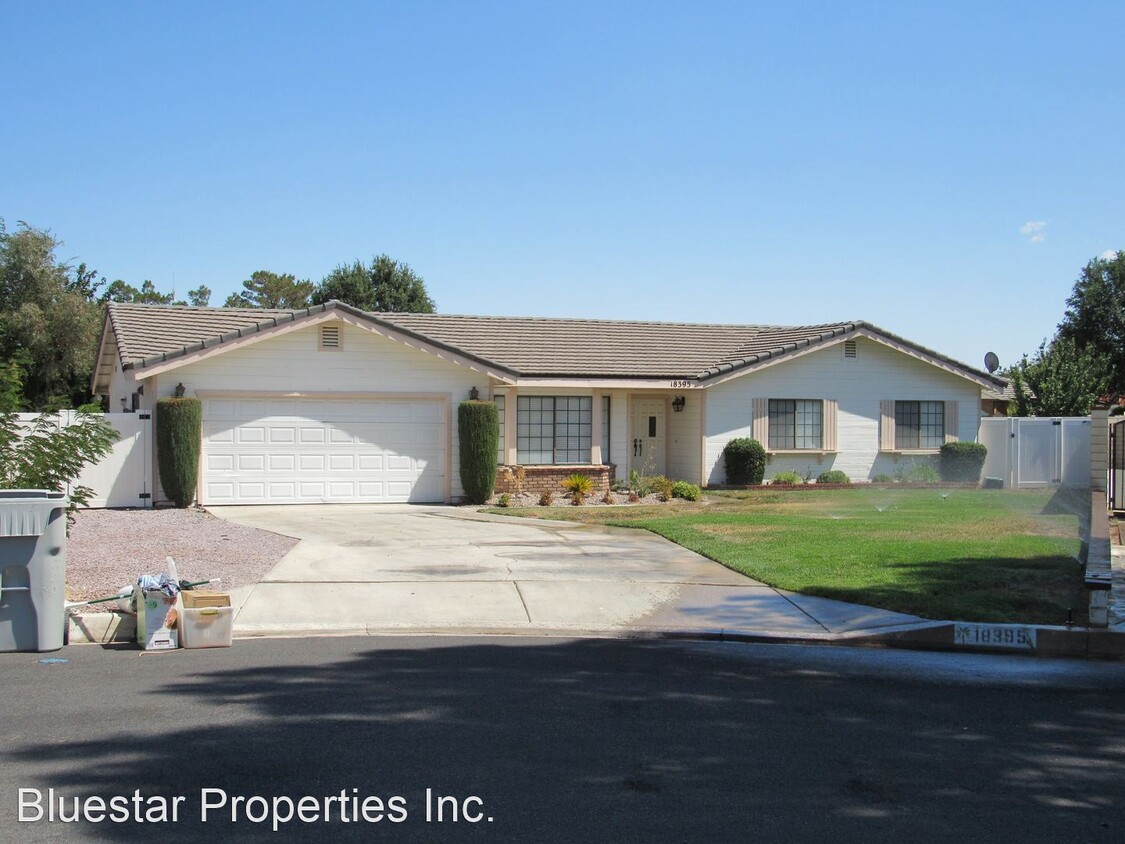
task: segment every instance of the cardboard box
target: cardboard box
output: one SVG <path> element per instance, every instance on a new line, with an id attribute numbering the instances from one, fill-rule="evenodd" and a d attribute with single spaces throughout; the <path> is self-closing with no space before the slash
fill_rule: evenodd
<path id="1" fill-rule="evenodd" d="M 231 602 L 229 593 L 192 590 L 186 590 L 181 593 L 183 607 L 189 609 L 196 609 L 208 607 L 231 607 Z"/>
<path id="2" fill-rule="evenodd" d="M 137 600 L 137 641 L 147 650 L 156 650 L 173 649 L 179 646 L 177 631 L 166 626 L 165 621 L 169 611 L 176 606 L 176 599 L 159 590 L 141 592 Z"/>
<path id="3" fill-rule="evenodd" d="M 232 643 L 234 609 L 229 606 L 208 606 L 196 608 L 182 607 L 179 612 L 179 629 L 183 647 L 188 649 L 203 648 L 230 647 Z"/>

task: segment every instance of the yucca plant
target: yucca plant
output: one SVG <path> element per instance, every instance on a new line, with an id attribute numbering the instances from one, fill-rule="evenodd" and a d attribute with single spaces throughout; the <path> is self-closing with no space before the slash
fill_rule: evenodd
<path id="1" fill-rule="evenodd" d="M 560 483 L 564 490 L 571 495 L 571 500 L 574 505 L 579 505 L 594 489 L 594 480 L 588 476 L 576 473 L 571 475 Z"/>

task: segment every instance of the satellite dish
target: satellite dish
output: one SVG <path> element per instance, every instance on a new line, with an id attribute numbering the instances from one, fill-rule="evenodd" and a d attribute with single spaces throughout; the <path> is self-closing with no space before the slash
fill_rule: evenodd
<path id="1" fill-rule="evenodd" d="M 986 369 L 990 373 L 994 373 L 999 367 L 999 358 L 995 353 L 990 351 L 991 352 L 986 353 L 984 361 Z"/>

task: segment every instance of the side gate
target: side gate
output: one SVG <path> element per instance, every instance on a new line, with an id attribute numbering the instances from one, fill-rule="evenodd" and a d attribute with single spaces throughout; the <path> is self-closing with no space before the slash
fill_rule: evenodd
<path id="1" fill-rule="evenodd" d="M 1125 426 L 1125 418 L 1112 423 L 1109 428 L 1109 459 L 1108 486 L 1108 506 L 1110 510 L 1117 511 L 1125 509 Z"/>

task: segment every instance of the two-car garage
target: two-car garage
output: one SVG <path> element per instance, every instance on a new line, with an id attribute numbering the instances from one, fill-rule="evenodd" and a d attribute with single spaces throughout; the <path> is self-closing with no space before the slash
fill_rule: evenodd
<path id="1" fill-rule="evenodd" d="M 238 504 L 439 502 L 447 500 L 449 471 L 448 400 L 428 397 L 340 397 L 332 396 L 272 397 L 203 395 L 202 505 Z"/>

